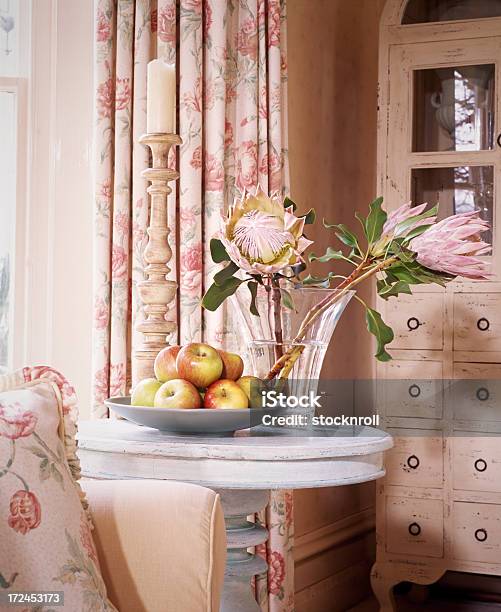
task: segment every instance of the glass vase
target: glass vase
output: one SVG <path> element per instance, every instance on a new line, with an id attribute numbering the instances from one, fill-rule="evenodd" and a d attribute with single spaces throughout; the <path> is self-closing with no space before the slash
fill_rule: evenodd
<path id="1" fill-rule="evenodd" d="M 310 287 L 296 288 L 289 286 L 284 286 L 293 304 L 293 309 L 285 307 L 283 297 L 280 298 L 281 305 L 277 314 L 277 307 L 276 292 L 270 287 L 258 286 L 256 298 L 256 305 L 259 316 L 253 315 L 250 311 L 251 295 L 246 285 L 241 285 L 231 299 L 239 315 L 239 321 L 241 325 L 238 330 L 247 344 L 257 341 L 292 342 L 296 336 L 304 319 L 313 308 L 323 301 L 335 296 L 337 290 Z M 325 345 L 326 350 L 338 322 L 347 305 L 356 291 L 348 291 L 332 302 L 315 320 L 302 340 L 302 344 L 310 342 Z M 281 339 L 277 338 L 277 327 L 281 327 Z"/>
<path id="2" fill-rule="evenodd" d="M 300 397 L 316 393 L 323 363 L 328 346 L 338 322 L 345 309 L 355 292 L 350 291 L 335 299 L 336 291 L 331 289 L 311 288 L 286 288 L 294 308 L 286 307 L 283 303 L 283 295 L 277 310 L 277 297 L 272 288 L 259 286 L 256 298 L 256 305 L 259 316 L 254 315 L 250 312 L 251 296 L 247 287 L 240 287 L 232 299 L 238 313 L 240 325 L 238 330 L 247 346 L 247 353 L 253 375 L 261 379 L 266 379 L 278 359 L 292 349 L 298 349 L 299 356 L 285 376 L 283 371 L 278 375 L 287 379 L 286 392 L 289 397 Z M 328 306 L 317 316 L 300 341 L 295 340 L 305 318 L 320 304 L 327 302 Z M 301 413 L 311 416 L 314 412 L 314 406 L 301 407 L 297 406 L 286 412 Z"/>

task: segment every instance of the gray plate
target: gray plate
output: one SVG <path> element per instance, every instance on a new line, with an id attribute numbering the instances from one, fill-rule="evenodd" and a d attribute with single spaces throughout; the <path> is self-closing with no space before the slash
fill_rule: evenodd
<path id="1" fill-rule="evenodd" d="M 167 409 L 148 407 L 138 407 L 130 405 L 130 397 L 113 397 L 106 400 L 105 404 L 116 413 L 130 421 L 160 430 L 174 433 L 193 434 L 227 434 L 251 427 L 251 417 L 254 425 L 259 424 L 259 418 L 264 412 L 260 409 Z"/>

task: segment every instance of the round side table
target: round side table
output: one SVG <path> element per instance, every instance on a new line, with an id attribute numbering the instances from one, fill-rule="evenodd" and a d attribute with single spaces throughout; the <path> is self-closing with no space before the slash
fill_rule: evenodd
<path id="1" fill-rule="evenodd" d="M 79 423 L 78 444 L 83 476 L 102 479 L 146 478 L 182 481 L 202 485 L 220 493 L 226 520 L 228 556 L 221 610 L 225 612 L 257 612 L 259 609 L 250 586 L 251 577 L 267 570 L 264 560 L 247 552 L 248 548 L 267 541 L 267 530 L 248 521 L 247 517 L 267 506 L 270 490 L 325 487 L 347 485 L 376 479 L 384 475 L 383 452 L 392 446 L 392 438 L 387 434 L 374 428 L 341 428 L 328 437 L 294 437 L 275 435 L 252 436 L 245 431 L 231 437 L 176 436 L 121 420 L 108 419 L 97 421 L 84 421 Z"/>

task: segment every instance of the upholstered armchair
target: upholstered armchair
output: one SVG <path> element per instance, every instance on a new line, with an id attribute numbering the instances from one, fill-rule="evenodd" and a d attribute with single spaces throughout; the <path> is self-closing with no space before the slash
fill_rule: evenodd
<path id="1" fill-rule="evenodd" d="M 223 515 L 218 495 L 208 489 L 194 485 L 155 480 L 103 481 L 92 480 L 81 482 L 87 496 L 94 525 L 93 536 L 109 598 L 121 612 L 190 612 L 218 612 L 226 557 L 226 542 Z"/>
<path id="2" fill-rule="evenodd" d="M 222 508 L 218 495 L 211 490 L 194 485 L 156 480 L 82 480 L 75 439 L 77 410 L 75 390 L 60 373 L 47 366 L 25 368 L 0 377 L 0 586 L 3 597 L 14 597 L 20 594 L 53 591 L 65 609 L 78 612 L 218 612 L 226 560 L 226 540 Z M 37 603 L 59 603 L 53 599 Z"/>

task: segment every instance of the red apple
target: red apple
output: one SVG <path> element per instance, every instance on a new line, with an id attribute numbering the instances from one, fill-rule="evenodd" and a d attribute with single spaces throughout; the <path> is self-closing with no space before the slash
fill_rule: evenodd
<path id="1" fill-rule="evenodd" d="M 243 376 L 236 381 L 236 383 L 245 393 L 249 401 L 249 406 L 253 408 L 262 408 L 261 397 L 261 392 L 264 388 L 264 384 L 262 380 L 254 376 Z"/>
<path id="2" fill-rule="evenodd" d="M 186 380 L 178 379 L 173 379 L 162 384 L 155 395 L 154 402 L 154 406 L 158 408 L 175 409 L 192 409 L 201 408 L 201 397 L 196 387 Z"/>
<path id="3" fill-rule="evenodd" d="M 227 352 L 222 350 L 218 350 L 218 351 L 223 363 L 223 368 L 221 378 L 225 379 L 229 379 L 235 381 L 240 378 L 243 372 L 244 368 L 244 364 L 242 358 L 238 354 Z"/>
<path id="4" fill-rule="evenodd" d="M 161 350 L 155 358 L 154 367 L 154 372 L 157 379 L 161 382 L 166 382 L 173 379 L 180 378 L 176 368 L 176 359 L 181 347 L 177 345 L 172 345 Z"/>
<path id="5" fill-rule="evenodd" d="M 154 400 L 156 393 L 161 386 L 160 382 L 153 378 L 148 378 L 139 382 L 134 389 L 131 398 L 131 406 L 135 406 L 152 407 L 154 404 Z"/>
<path id="6" fill-rule="evenodd" d="M 248 407 L 248 399 L 245 393 L 234 381 L 227 379 L 221 379 L 211 384 L 205 393 L 204 402 L 204 407 L 211 409 L 243 409 Z"/>
<path id="7" fill-rule="evenodd" d="M 209 345 L 201 343 L 191 343 L 182 347 L 177 356 L 176 363 L 176 367 L 180 378 L 187 380 L 197 387 L 202 388 L 208 387 L 212 383 L 220 378 L 223 367 L 223 362 L 217 350 Z"/>

